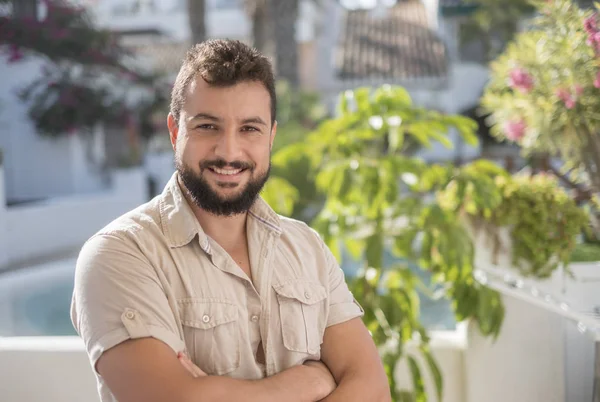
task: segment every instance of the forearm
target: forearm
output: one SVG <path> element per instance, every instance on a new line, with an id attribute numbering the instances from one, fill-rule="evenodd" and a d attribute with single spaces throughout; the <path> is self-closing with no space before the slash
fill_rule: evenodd
<path id="1" fill-rule="evenodd" d="M 226 377 L 211 376 L 195 378 L 186 394 L 190 397 L 184 402 L 228 402 L 232 401 L 241 402 L 316 402 L 323 394 L 323 385 L 319 378 L 309 366 L 296 366 L 270 377 L 264 379 L 251 381 L 234 379 Z"/>
<path id="2" fill-rule="evenodd" d="M 327 397 L 321 400 L 321 402 L 362 402 L 366 401 L 373 402 L 392 402 L 387 379 L 383 382 L 381 378 L 375 378 L 367 372 L 356 372 L 346 374 L 339 380 L 337 388 Z"/>

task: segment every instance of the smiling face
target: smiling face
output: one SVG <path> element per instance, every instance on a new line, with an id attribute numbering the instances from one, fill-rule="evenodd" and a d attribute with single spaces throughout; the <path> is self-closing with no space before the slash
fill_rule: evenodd
<path id="1" fill-rule="evenodd" d="M 205 210 L 216 215 L 227 216 L 246 212 L 252 205 L 269 176 L 270 166 L 270 151 L 276 131 L 276 123 L 271 124 L 271 106 L 269 93 L 262 83 L 254 81 L 243 81 L 231 86 L 212 86 L 197 75 L 186 90 L 186 100 L 180 113 L 179 121 L 175 121 L 174 115 L 169 115 L 168 123 L 172 142 L 175 152 L 176 167 L 182 182 L 196 205 Z"/>

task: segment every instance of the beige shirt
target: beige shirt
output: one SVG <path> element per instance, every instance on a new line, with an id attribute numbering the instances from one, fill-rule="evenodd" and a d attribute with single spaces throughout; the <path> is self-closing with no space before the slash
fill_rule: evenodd
<path id="1" fill-rule="evenodd" d="M 117 219 L 88 240 L 82 249 L 77 262 L 71 317 L 74 326 L 83 339 L 93 367 L 103 352 L 129 339 L 153 337 L 169 345 L 174 352 L 185 351 L 205 373 L 244 379 L 257 379 L 272 375 L 310 359 L 319 359 L 324 332 L 327 327 L 361 316 L 363 312 L 346 285 L 343 273 L 333 256 L 315 232 L 302 222 L 278 216 L 262 199 L 258 199 L 248 214 L 247 227 L 249 253 L 253 282 L 218 244 L 204 233 L 182 193 L 175 173 L 161 195 Z M 102 402 L 116 400 L 95 370 Z M 257 349 L 263 346 L 259 357 L 257 362 Z"/>

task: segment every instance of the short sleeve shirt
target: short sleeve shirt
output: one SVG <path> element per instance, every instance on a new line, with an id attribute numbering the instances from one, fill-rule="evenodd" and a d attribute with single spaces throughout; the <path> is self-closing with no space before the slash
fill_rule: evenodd
<path id="1" fill-rule="evenodd" d="M 363 315 L 363 311 L 347 287 L 342 270 L 320 237 L 304 223 L 279 216 L 259 197 L 247 216 L 247 235 L 253 282 L 223 249 L 203 231 L 182 192 L 175 173 L 161 194 L 142 206 L 120 217 L 91 237 L 83 246 L 77 261 L 71 311 L 73 325 L 84 342 L 93 368 L 103 352 L 129 339 L 153 337 L 170 346 L 174 352 L 185 351 L 201 369 L 210 375 L 223 375 L 243 379 L 258 379 L 275 374 L 307 360 L 320 358 L 320 348 L 326 328 Z M 102 402 L 116 400 L 95 369 Z"/>

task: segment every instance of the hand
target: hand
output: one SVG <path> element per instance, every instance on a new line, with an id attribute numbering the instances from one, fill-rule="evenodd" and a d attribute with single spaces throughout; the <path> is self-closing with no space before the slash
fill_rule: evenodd
<path id="1" fill-rule="evenodd" d="M 316 400 L 320 400 L 325 398 L 334 391 L 337 387 L 336 382 L 328 367 L 321 361 L 309 360 L 304 362 L 304 365 L 314 369 L 317 377 L 318 385 L 319 389 L 322 390 L 322 395 Z"/>
<path id="2" fill-rule="evenodd" d="M 208 375 L 204 372 L 190 360 L 186 354 L 182 352 L 179 352 L 177 356 L 179 360 L 182 364 L 194 378 L 203 377 Z"/>

